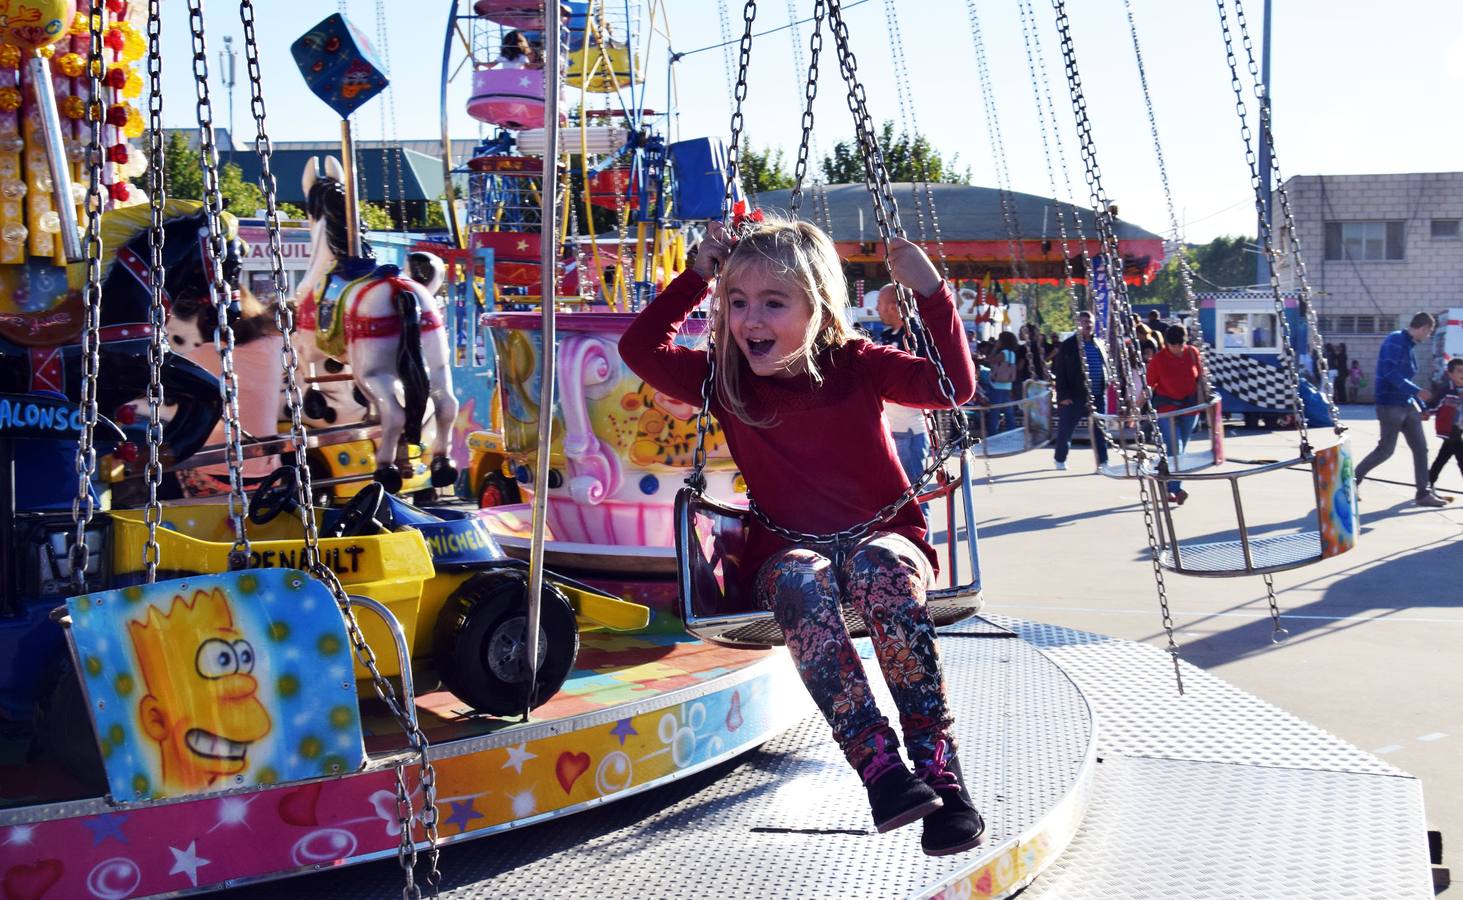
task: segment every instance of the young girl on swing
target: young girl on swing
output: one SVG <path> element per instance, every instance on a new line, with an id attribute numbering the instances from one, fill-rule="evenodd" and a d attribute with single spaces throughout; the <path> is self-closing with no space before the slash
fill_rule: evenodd
<path id="1" fill-rule="evenodd" d="M 619 342 L 623 360 L 649 384 L 684 403 L 700 405 L 708 352 L 676 345 L 675 334 L 709 289 L 715 293 L 713 328 L 716 380 L 711 406 L 751 495 L 770 520 L 785 528 L 824 535 L 870 519 L 908 486 L 882 412 L 884 401 L 927 408 L 947 407 L 932 361 L 858 337 L 843 317 L 848 289 L 831 239 L 810 223 L 768 219 L 732 234 L 713 222 L 693 265 L 642 311 Z M 831 547 L 791 545 L 754 522 L 741 564 L 756 577 L 747 585 L 775 615 L 802 680 L 828 722 L 845 756 L 865 784 L 877 829 L 881 833 L 924 818 L 923 850 L 932 856 L 956 853 L 978 845 L 985 827 L 960 776 L 933 626 L 924 601 L 937 562 L 918 503 L 908 502 L 845 552 L 837 569 Z M 918 245 L 895 239 L 887 261 L 893 278 L 912 290 L 960 404 L 974 392 L 974 373 L 951 291 Z M 869 624 L 878 660 L 899 711 L 903 734 L 916 774 L 911 774 L 898 754 L 898 739 L 874 701 L 862 664 L 840 614 L 840 602 L 850 603 Z"/>

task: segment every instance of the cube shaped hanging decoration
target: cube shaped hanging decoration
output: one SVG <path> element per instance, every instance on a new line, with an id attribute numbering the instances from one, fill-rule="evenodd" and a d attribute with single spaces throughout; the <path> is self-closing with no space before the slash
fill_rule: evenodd
<path id="1" fill-rule="evenodd" d="M 309 88 L 343 118 L 348 118 L 352 112 L 385 89 L 389 82 L 365 36 L 337 12 L 327 17 L 291 45 L 291 53 Z"/>

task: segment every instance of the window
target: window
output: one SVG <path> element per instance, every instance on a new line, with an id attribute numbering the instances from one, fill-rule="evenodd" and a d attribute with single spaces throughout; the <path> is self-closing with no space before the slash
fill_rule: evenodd
<path id="1" fill-rule="evenodd" d="M 1261 352 L 1277 352 L 1279 347 L 1279 337 L 1275 312 L 1227 311 L 1222 315 L 1223 329 L 1223 340 L 1222 349 L 1226 352 L 1246 353 Z"/>
<path id="2" fill-rule="evenodd" d="M 1430 237 L 1434 239 L 1460 239 L 1460 219 L 1431 219 Z"/>
<path id="3" fill-rule="evenodd" d="M 1322 334 L 1328 338 L 1334 335 L 1359 335 L 1380 334 L 1391 329 L 1393 325 L 1385 316 L 1363 315 L 1325 315 L 1318 317 L 1318 327 Z"/>
<path id="4" fill-rule="evenodd" d="M 1365 261 L 1404 260 L 1404 223 L 1400 221 L 1372 221 L 1368 222 L 1326 222 L 1324 226 L 1324 258 L 1329 261 L 1342 260 Z"/>

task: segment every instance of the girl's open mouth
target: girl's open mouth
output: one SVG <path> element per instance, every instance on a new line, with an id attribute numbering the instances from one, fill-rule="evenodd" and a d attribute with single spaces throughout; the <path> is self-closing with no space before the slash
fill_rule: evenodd
<path id="1" fill-rule="evenodd" d="M 771 339 L 756 340 L 752 339 L 748 339 L 747 344 L 749 355 L 755 358 L 765 357 L 771 350 L 775 342 Z"/>

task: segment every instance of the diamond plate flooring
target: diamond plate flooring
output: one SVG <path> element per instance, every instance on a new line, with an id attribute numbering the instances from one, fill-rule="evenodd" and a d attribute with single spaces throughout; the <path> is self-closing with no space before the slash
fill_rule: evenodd
<path id="1" fill-rule="evenodd" d="M 1030 645 L 978 618 L 951 628 L 941 642 L 963 762 L 972 796 L 989 821 L 986 847 L 963 855 L 933 859 L 920 852 L 918 824 L 884 835 L 874 834 L 862 786 L 843 760 L 822 719 L 815 716 L 734 761 L 667 786 L 562 819 L 443 849 L 444 896 L 455 898 L 852 897 L 922 896 L 997 854 L 1035 826 L 1074 789 L 1091 777 L 1093 724 L 1086 701 L 1059 668 Z M 331 896 L 368 898 L 400 896 L 400 883 L 394 860 L 244 889 L 241 894 L 267 890 L 271 898 Z M 883 710 L 894 710 L 880 678 L 871 672 Z M 871 649 L 861 641 L 867 664 L 872 669 Z M 1064 844 L 1076 826 L 1053 838 Z"/>

